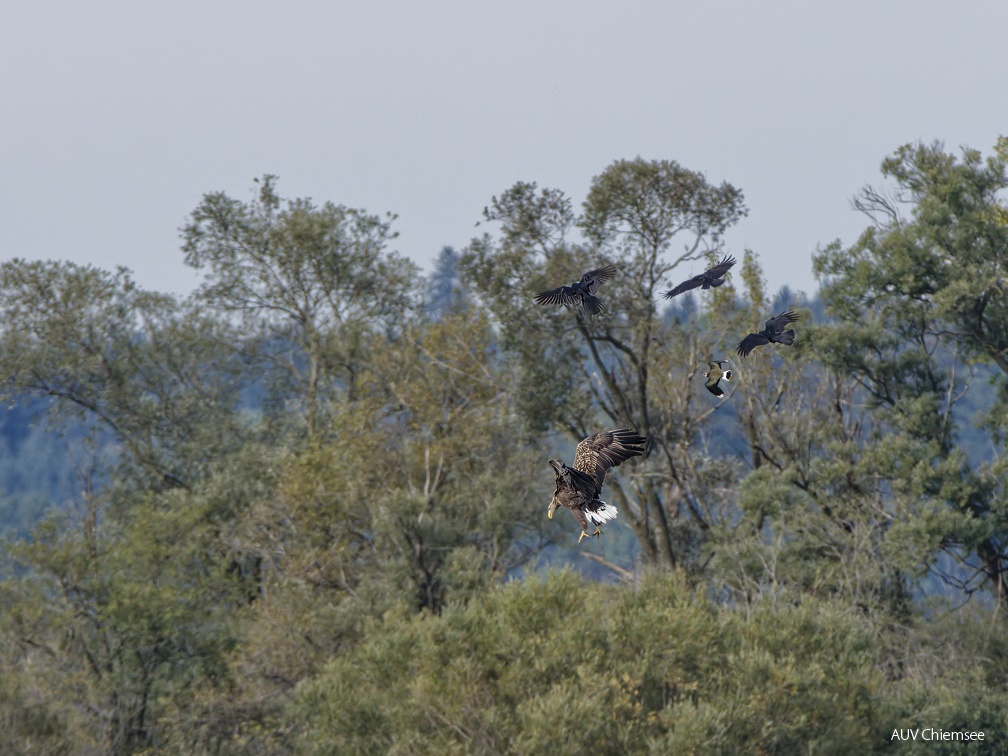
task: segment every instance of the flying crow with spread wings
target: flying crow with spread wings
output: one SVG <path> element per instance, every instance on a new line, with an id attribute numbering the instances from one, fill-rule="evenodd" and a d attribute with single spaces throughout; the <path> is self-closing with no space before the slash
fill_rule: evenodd
<path id="1" fill-rule="evenodd" d="M 537 294 L 534 301 L 539 304 L 550 304 L 578 308 L 587 315 L 592 316 L 605 312 L 604 302 L 595 296 L 600 284 L 612 278 L 616 271 L 615 267 L 608 265 L 599 269 L 590 271 L 584 274 L 581 279 L 568 286 L 563 286 Z"/>
<path id="2" fill-rule="evenodd" d="M 631 429 L 627 428 L 595 434 L 584 439 L 577 446 L 573 469 L 558 460 L 548 460 L 556 474 L 556 489 L 548 509 L 548 515 L 551 520 L 559 505 L 569 508 L 583 530 L 577 542 L 590 535 L 587 531 L 589 521 L 596 526 L 591 536 L 602 535 L 599 525 L 616 517 L 618 512 L 616 507 L 598 499 L 602 489 L 608 469 L 618 465 L 630 458 L 644 453 L 647 440 Z"/>
<path id="3" fill-rule="evenodd" d="M 766 321 L 765 329 L 758 333 L 750 333 L 738 344 L 737 353 L 742 357 L 746 357 L 756 347 L 772 343 L 779 343 L 788 346 L 793 344 L 795 337 L 795 331 L 790 329 L 784 330 L 785 326 L 798 320 L 798 315 L 793 311 L 789 310 Z"/>
<path id="4" fill-rule="evenodd" d="M 717 397 L 722 397 L 726 396 L 719 384 L 721 380 L 728 381 L 732 379 L 733 373 L 731 369 L 724 370 L 722 366 L 729 361 L 725 360 L 707 362 L 710 369 L 702 375 L 706 379 L 705 388 Z"/>
<path id="5" fill-rule="evenodd" d="M 704 290 L 722 285 L 726 274 L 731 267 L 736 264 L 736 258 L 727 254 L 720 262 L 702 273 L 696 275 L 663 294 L 664 298 L 670 299 L 675 296 L 689 290 L 700 287 Z"/>

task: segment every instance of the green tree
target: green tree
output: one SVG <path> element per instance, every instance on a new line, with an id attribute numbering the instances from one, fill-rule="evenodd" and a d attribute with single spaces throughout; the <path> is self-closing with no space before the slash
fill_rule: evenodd
<path id="1" fill-rule="evenodd" d="M 236 643 L 246 591 L 222 549 L 217 516 L 207 499 L 178 488 L 115 507 L 116 515 L 83 524 L 69 513 L 47 521 L 35 530 L 32 541 L 10 545 L 7 552 L 22 574 L 0 583 L 0 643 L 22 689 L 36 691 L 32 705 L 35 720 L 22 723 L 20 733 L 29 743 L 40 722 L 45 725 L 40 734 L 62 732 L 67 750 L 127 753 L 162 743 L 173 719 L 193 716 L 194 691 L 227 681 L 227 654 Z"/>
<path id="2" fill-rule="evenodd" d="M 969 594 L 985 584 L 1002 606 L 1008 607 L 1008 503 L 1004 463 L 999 455 L 989 462 L 969 459 L 956 443 L 962 418 L 956 408 L 970 390 L 980 364 L 996 365 L 1000 398 L 985 419 L 993 449 L 1001 451 L 1006 413 L 1005 374 L 1008 370 L 1008 229 L 1003 194 L 1008 182 L 1003 155 L 984 159 L 972 149 L 957 157 L 935 145 L 905 145 L 883 163 L 881 172 L 896 183 L 891 191 L 865 188 L 856 203 L 874 222 L 849 250 L 833 244 L 815 257 L 815 270 L 823 281 L 823 296 L 835 324 L 818 332 L 814 353 L 828 368 L 853 377 L 859 389 L 851 406 L 842 410 L 850 422 L 864 423 L 863 484 L 874 478 L 870 493 L 876 504 L 862 516 L 878 518 L 893 551 L 911 549 L 914 573 L 931 570 Z"/>
<path id="3" fill-rule="evenodd" d="M 469 306 L 469 298 L 458 275 L 458 263 L 461 255 L 452 247 L 446 245 L 440 252 L 428 282 L 425 307 L 427 314 L 435 319 L 449 313 L 462 311 Z"/>
<path id="4" fill-rule="evenodd" d="M 494 199 L 483 215 L 500 226 L 499 239 L 486 235 L 472 242 L 460 261 L 464 277 L 500 326 L 503 344 L 519 364 L 519 405 L 531 431 L 562 430 L 574 442 L 598 430 L 629 425 L 653 439 L 654 449 L 648 462 L 638 463 L 640 474 L 615 473 L 606 481 L 636 537 L 645 560 L 652 564 L 696 564 L 702 535 L 724 519 L 728 497 L 724 494 L 735 470 L 708 452 L 702 423 L 715 409 L 698 398 L 694 381 L 713 354 L 711 345 L 724 341 L 735 290 L 728 284 L 710 293 L 710 331 L 703 333 L 696 322 L 675 325 L 658 317 L 658 297 L 682 262 L 700 259 L 702 265 L 723 252 L 722 233 L 747 212 L 740 191 L 726 183 L 714 186 L 701 175 L 670 161 L 637 160 L 615 162 L 593 180 L 582 215 L 576 216 L 566 195 L 554 189 L 537 190 L 534 184 L 520 183 Z M 599 292 L 610 305 L 611 316 L 589 321 L 566 310 L 555 311 L 531 304 L 534 293 L 570 281 L 605 263 L 613 263 L 620 273 Z M 585 233 L 588 244 L 567 241 L 577 226 Z"/>
<path id="5" fill-rule="evenodd" d="M 421 609 L 439 611 L 449 599 L 462 600 L 526 562 L 545 544 L 541 531 L 542 491 L 549 482 L 532 449 L 520 445 L 500 360 L 494 357 L 494 338 L 487 319 L 474 309 L 432 322 L 409 324 L 398 339 L 373 345 L 369 368 L 359 376 L 359 399 L 333 419 L 332 438 L 296 454 L 279 502 L 284 515 L 266 518 L 289 524 L 282 532 L 287 557 L 299 552 L 297 560 L 286 560 L 286 569 L 307 574 L 320 586 L 343 595 L 356 593 L 364 580 L 383 584 L 385 594 Z"/>
<path id="6" fill-rule="evenodd" d="M 123 753 L 156 744 L 166 736 L 166 720 L 192 714 L 193 691 L 220 683 L 227 675 L 227 655 L 239 637 L 236 618 L 261 578 L 256 562 L 234 548 L 232 537 L 237 516 L 248 504 L 239 485 L 211 495 L 209 481 L 227 472 L 254 437 L 238 409 L 242 393 L 254 380 L 235 344 L 235 330 L 197 305 L 138 288 L 123 268 L 113 273 L 69 263 L 10 261 L 0 266 L 0 307 L 8 326 L 0 337 L 4 397 L 9 401 L 36 397 L 47 401 L 52 428 L 85 425 L 88 435 L 77 450 L 81 468 L 72 504 L 35 529 L 28 540 L 9 545 L 4 587 L 4 645 L 32 676 L 19 678 L 40 691 L 39 716 L 55 728 L 67 728 L 93 749 Z"/>
<path id="7" fill-rule="evenodd" d="M 292 725 L 282 709 L 297 684 L 366 639 L 369 624 L 392 612 L 435 614 L 473 599 L 529 561 L 549 542 L 542 532 L 549 478 L 536 451 L 522 445 L 509 391 L 507 365 L 495 352 L 495 340 L 487 318 L 475 309 L 406 325 L 398 339 L 373 342 L 367 368 L 359 375 L 358 396 L 331 419 L 326 438 L 293 448 L 277 466 L 276 487 L 245 510 L 232 535 L 239 550 L 261 562 L 263 578 L 260 595 L 250 609 L 244 642 L 233 658 L 234 687 L 226 706 L 213 697 L 206 702 L 212 732 L 236 742 L 251 737 L 280 749 Z"/>
<path id="8" fill-rule="evenodd" d="M 436 612 L 472 597 L 534 557 L 547 541 L 540 531 L 548 475 L 518 433 L 508 361 L 502 358 L 487 318 L 461 301 L 434 321 L 403 318 L 415 306 L 415 267 L 382 249 L 391 234 L 388 224 L 358 211 L 296 199 L 282 209 L 268 177 L 258 202 L 245 205 L 208 194 L 185 233 L 189 260 L 209 273 L 197 297 L 184 301 L 138 288 L 124 269 L 113 273 L 69 264 L 14 261 L 3 265 L 0 306 L 10 325 L 2 337 L 5 398 L 38 397 L 50 401 L 54 421 L 84 419 L 93 449 L 74 506 L 8 549 L 0 640 L 13 683 L 0 689 L 1 701 L 27 705 L 26 716 L 9 718 L 12 744 L 43 738 L 57 751 L 74 742 L 80 750 L 195 752 L 241 746 L 251 738 L 281 749 L 287 726 L 278 714 L 292 686 L 361 638 L 363 622 L 399 606 Z"/>
<path id="9" fill-rule="evenodd" d="M 879 638 L 842 604 L 812 600 L 798 606 L 768 601 L 749 611 L 718 606 L 688 585 L 681 574 L 650 575 L 633 588 L 588 583 L 567 572 L 500 586 L 465 607 L 451 608 L 435 619 L 390 613 L 383 622 L 370 625 L 366 640 L 357 649 L 333 659 L 319 674 L 301 685 L 287 715 L 297 723 L 296 752 L 483 753 L 632 753 L 884 751 L 896 720 L 893 709 L 900 692 L 888 689 L 876 665 Z M 957 693 L 981 687 L 936 680 L 929 700 L 899 705 L 906 722 L 939 702 L 947 707 Z M 960 721 L 994 729 L 983 712 Z M 973 659 L 962 664 L 965 676 L 983 667 Z M 1001 640 L 979 645 L 992 651 Z"/>
<path id="10" fill-rule="evenodd" d="M 271 370 L 271 387 L 282 407 L 298 406 L 310 437 L 318 433 L 320 419 L 328 416 L 330 403 L 341 397 L 354 399 L 372 337 L 396 330 L 415 306 L 416 266 L 384 248 L 397 235 L 390 229 L 394 216 L 384 218 L 328 202 L 319 207 L 305 197 L 285 202 L 275 191 L 275 176 L 265 175 L 256 200 L 245 204 L 219 192 L 205 195 L 183 230 L 185 262 L 206 275 L 198 297 L 220 313 L 233 315 L 264 342 L 258 355 Z"/>
<path id="11" fill-rule="evenodd" d="M 231 345 L 234 332 L 195 306 L 183 303 L 170 296 L 141 290 L 122 267 L 113 273 L 91 267 L 59 262 L 32 262 L 17 259 L 0 264 L 0 311 L 6 326 L 0 336 L 0 396 L 9 402 L 31 397 L 50 399 L 50 413 L 58 423 L 61 416 L 82 419 L 91 429 L 95 444 L 111 437 L 120 451 L 118 474 L 137 482 L 142 487 L 188 486 L 211 469 L 215 456 L 237 448 L 242 436 L 235 411 L 242 386 L 237 379 L 243 366 Z"/>

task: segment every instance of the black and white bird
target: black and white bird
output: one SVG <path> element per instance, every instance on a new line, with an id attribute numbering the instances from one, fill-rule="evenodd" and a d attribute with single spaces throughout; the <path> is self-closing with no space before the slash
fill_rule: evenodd
<path id="1" fill-rule="evenodd" d="M 574 467 L 569 467 L 560 460 L 548 460 L 556 475 L 556 489 L 548 509 L 548 516 L 551 520 L 557 508 L 561 506 L 569 508 L 583 530 L 577 542 L 588 536 L 599 536 L 603 533 L 598 526 L 617 517 L 618 513 L 616 506 L 599 500 L 607 471 L 632 457 L 644 454 L 647 440 L 632 429 L 626 428 L 595 434 L 583 439 L 576 448 Z M 595 525 L 595 533 L 588 534 L 589 521 Z"/>
<path id="2" fill-rule="evenodd" d="M 738 261 L 732 256 L 726 255 L 720 262 L 702 273 L 696 275 L 663 294 L 664 298 L 670 299 L 675 296 L 689 290 L 700 287 L 704 290 L 721 286 L 724 282 L 724 278 L 729 269 Z"/>
<path id="3" fill-rule="evenodd" d="M 595 296 L 600 284 L 612 278 L 616 272 L 616 268 L 610 265 L 591 271 L 584 274 L 581 279 L 568 286 L 563 286 L 537 294 L 534 301 L 539 304 L 557 304 L 578 309 L 591 317 L 605 312 L 605 306 L 601 299 Z"/>
<path id="4" fill-rule="evenodd" d="M 722 379 L 727 382 L 732 379 L 733 373 L 731 369 L 724 370 L 722 366 L 729 361 L 725 360 L 718 361 L 708 361 L 709 370 L 702 375 L 706 379 L 705 388 L 717 397 L 723 397 L 725 394 L 719 384 Z"/>
<path id="5" fill-rule="evenodd" d="M 784 330 L 786 325 L 798 321 L 798 315 L 793 311 L 789 310 L 768 320 L 763 331 L 756 333 L 751 333 L 744 337 L 737 347 L 737 352 L 741 357 L 745 357 L 756 347 L 772 343 L 779 343 L 788 346 L 793 344 L 795 337 L 795 331 L 790 329 Z"/>

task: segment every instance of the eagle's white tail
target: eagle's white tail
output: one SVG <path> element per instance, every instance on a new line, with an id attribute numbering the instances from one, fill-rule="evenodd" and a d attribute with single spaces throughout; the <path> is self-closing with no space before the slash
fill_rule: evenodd
<path id="1" fill-rule="evenodd" d="M 732 370 L 728 370 L 724 371 L 723 378 L 726 381 L 731 381 L 733 374 Z"/>
<path id="2" fill-rule="evenodd" d="M 602 505 L 594 510 L 586 508 L 585 513 L 590 521 L 597 524 L 601 524 L 616 518 L 618 514 L 617 508 L 613 505 L 603 502 L 598 502 Z"/>

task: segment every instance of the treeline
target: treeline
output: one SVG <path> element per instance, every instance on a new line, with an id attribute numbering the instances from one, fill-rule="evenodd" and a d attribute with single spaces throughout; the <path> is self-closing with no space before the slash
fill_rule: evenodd
<path id="1" fill-rule="evenodd" d="M 1003 456 L 1008 363 L 1008 145 L 1002 140 L 991 157 L 922 145 L 904 146 L 882 165 L 889 189 L 866 188 L 856 201 L 871 223 L 850 249 L 834 243 L 813 255 L 825 313 L 770 298 L 756 256 L 747 251 L 728 284 L 660 311 L 661 290 L 723 252 L 723 233 L 748 213 L 741 190 L 668 161 L 616 161 L 594 179 L 580 213 L 563 192 L 521 182 L 493 198 L 483 214 L 495 230 L 443 256 L 430 280 L 391 249 L 394 217 L 278 195 L 275 177 L 264 176 L 254 202 L 208 193 L 183 228 L 183 254 L 204 280 L 188 299 L 142 290 L 125 271 L 18 259 L 0 265 L 0 372 L 5 400 L 44 402 L 50 428 L 72 428 L 79 453 L 71 503 L 6 545 L 0 596 L 0 751 L 125 753 L 726 751 L 887 750 L 896 727 L 984 730 L 988 746 L 1006 735 L 1008 515 Z M 606 483 L 625 527 L 576 549 L 574 521 L 544 518 L 553 483 L 547 457 L 566 457 L 589 432 L 630 425 L 651 439 L 650 455 L 620 468 Z M 795 347 L 761 349 L 734 365 L 737 375 L 723 404 L 704 391 L 699 374 L 779 305 L 800 307 Z M 593 320 L 532 304 L 533 293 L 573 280 L 604 261 L 620 271 L 605 287 L 610 316 Z M 564 574 L 534 575 L 540 554 L 559 543 L 574 565 L 589 563 L 608 584 Z"/>

